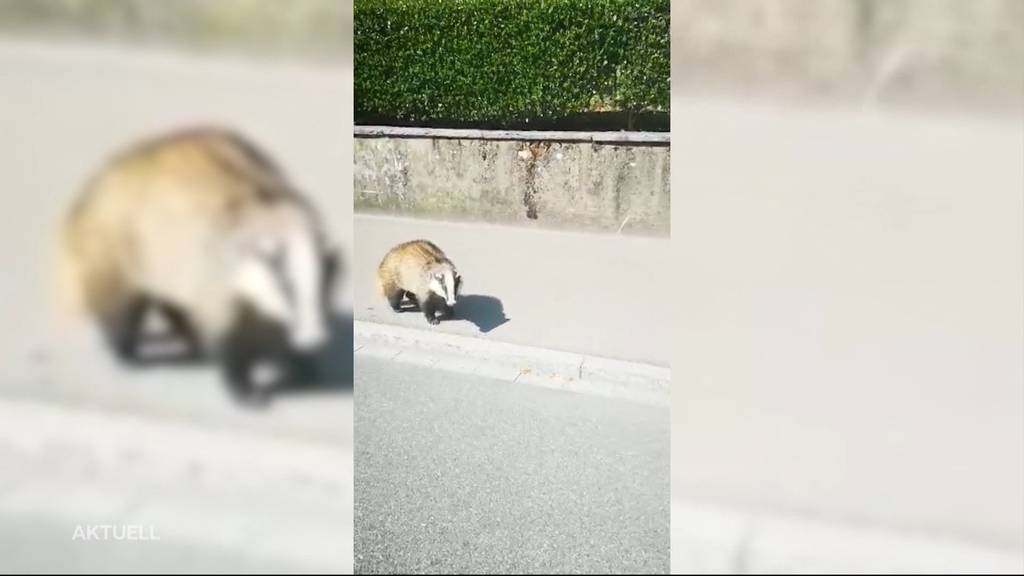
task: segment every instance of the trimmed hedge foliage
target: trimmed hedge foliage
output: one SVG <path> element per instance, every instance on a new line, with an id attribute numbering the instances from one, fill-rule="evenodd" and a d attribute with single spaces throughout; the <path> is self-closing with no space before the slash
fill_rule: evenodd
<path id="1" fill-rule="evenodd" d="M 354 8 L 355 114 L 412 121 L 440 120 L 501 122 L 535 118 L 559 118 L 582 112 L 668 110 L 670 94 L 669 0 L 355 0 Z"/>

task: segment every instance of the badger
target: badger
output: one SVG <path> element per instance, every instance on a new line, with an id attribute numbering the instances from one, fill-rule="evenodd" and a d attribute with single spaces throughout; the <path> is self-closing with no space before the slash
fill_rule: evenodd
<path id="1" fill-rule="evenodd" d="M 140 353 L 145 315 L 155 310 L 187 345 L 186 357 L 217 359 L 230 391 L 240 400 L 264 400 L 266 388 L 257 384 L 257 369 L 269 362 L 272 369 L 294 376 L 296 366 L 307 366 L 328 340 L 328 303 L 337 270 L 337 254 L 323 230 L 315 209 L 293 186 L 271 158 L 240 134 L 220 127 L 197 127 L 152 137 L 113 155 L 88 181 L 62 223 L 58 263 L 66 308 L 93 316 L 114 356 L 124 364 L 137 365 L 144 361 Z"/>
<path id="2" fill-rule="evenodd" d="M 384 256 L 377 270 L 377 287 L 395 312 L 401 312 L 403 297 L 418 306 L 432 326 L 439 324 L 438 311 L 445 320 L 454 316 L 454 307 L 461 291 L 462 279 L 451 260 L 432 242 L 425 240 L 415 240 L 396 245 Z"/>

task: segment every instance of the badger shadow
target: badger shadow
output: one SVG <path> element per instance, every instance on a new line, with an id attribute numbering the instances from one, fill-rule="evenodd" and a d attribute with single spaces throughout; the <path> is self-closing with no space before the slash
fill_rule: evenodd
<path id="1" fill-rule="evenodd" d="M 481 333 L 486 333 L 511 320 L 505 316 L 502 301 L 492 296 L 470 294 L 460 296 L 458 302 L 455 307 L 453 316 L 441 321 L 465 320 L 475 324 Z M 421 312 L 421 308 L 415 300 L 404 299 L 400 305 L 399 312 L 404 313 Z"/>
<path id="2" fill-rule="evenodd" d="M 510 321 L 505 314 L 501 300 L 492 296 L 472 294 L 467 294 L 460 297 L 454 311 L 454 319 L 466 320 L 473 323 L 482 333 L 486 333 Z"/>
<path id="3" fill-rule="evenodd" d="M 313 361 L 312 366 L 307 367 L 298 377 L 282 386 L 274 392 L 274 396 L 286 396 L 294 394 L 329 393 L 342 393 L 349 394 L 353 391 L 354 371 L 353 353 L 354 345 L 354 336 L 353 331 L 354 321 L 351 312 L 334 311 L 328 321 L 329 339 L 324 348 Z"/>

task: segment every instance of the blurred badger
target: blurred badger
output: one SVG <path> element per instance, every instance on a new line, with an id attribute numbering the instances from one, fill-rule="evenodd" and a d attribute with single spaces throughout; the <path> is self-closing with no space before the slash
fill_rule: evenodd
<path id="1" fill-rule="evenodd" d="M 188 346 L 188 358 L 217 357 L 232 392 L 241 400 L 262 400 L 265 396 L 256 379 L 262 361 L 283 373 L 276 381 L 294 376 L 295 369 L 322 349 L 328 337 L 328 302 L 337 266 L 335 252 L 329 248 L 315 210 L 290 184 L 280 169 L 261 151 L 239 134 L 211 126 L 157 136 L 116 154 L 90 180 L 64 221 L 60 246 L 62 287 L 71 307 L 95 317 L 114 355 L 127 364 L 138 364 L 143 320 L 148 310 L 158 310 Z"/>

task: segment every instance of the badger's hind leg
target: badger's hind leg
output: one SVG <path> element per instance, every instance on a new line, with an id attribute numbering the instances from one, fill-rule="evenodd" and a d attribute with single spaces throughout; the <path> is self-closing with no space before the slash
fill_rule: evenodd
<path id="1" fill-rule="evenodd" d="M 399 288 L 390 288 L 385 294 L 389 304 L 393 311 L 398 312 L 402 312 L 401 304 L 405 291 Z"/>
<path id="2" fill-rule="evenodd" d="M 155 305 L 167 321 L 172 332 L 180 338 L 185 348 L 182 356 L 184 360 L 198 360 L 202 355 L 202 348 L 198 334 L 186 312 L 179 307 L 167 302 L 162 302 Z"/>
<path id="3" fill-rule="evenodd" d="M 122 362 L 133 365 L 138 364 L 140 359 L 138 355 L 142 324 L 149 302 L 147 298 L 140 293 L 132 293 L 107 306 L 100 314 L 99 321 L 106 341 L 115 356 Z"/>

